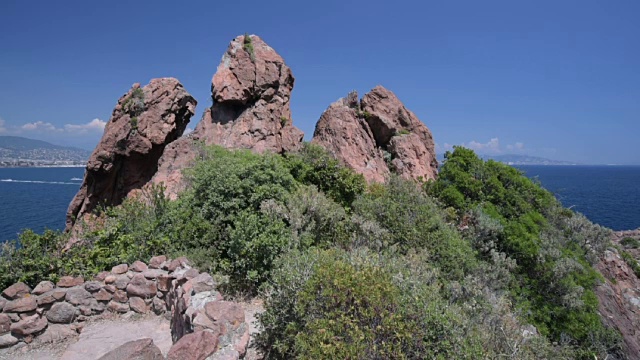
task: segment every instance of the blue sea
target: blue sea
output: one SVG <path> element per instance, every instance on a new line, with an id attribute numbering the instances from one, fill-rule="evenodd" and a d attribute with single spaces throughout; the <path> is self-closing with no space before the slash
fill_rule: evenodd
<path id="1" fill-rule="evenodd" d="M 527 176 L 538 179 L 543 186 L 555 194 L 565 206 L 584 214 L 592 221 L 616 230 L 623 230 L 640 228 L 640 166 L 518 166 Z M 72 198 L 79 189 L 85 168 L 0 168 L 0 242 L 17 238 L 17 234 L 27 227 L 39 233 L 43 232 L 45 228 L 60 230 L 64 228 L 66 210 Z"/>

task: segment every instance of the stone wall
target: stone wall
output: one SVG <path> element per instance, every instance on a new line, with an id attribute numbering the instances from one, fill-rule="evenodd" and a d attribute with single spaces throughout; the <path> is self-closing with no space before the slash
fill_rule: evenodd
<path id="1" fill-rule="evenodd" d="M 216 283 L 210 275 L 192 268 L 186 258 L 168 259 L 164 256 L 150 258 L 149 264 L 137 261 L 130 265 L 124 264 L 115 266 L 109 271 L 101 272 L 89 282 L 81 277 L 63 276 L 56 284 L 45 280 L 32 289 L 24 283 L 17 283 L 5 289 L 0 297 L 0 348 L 17 346 L 21 343 L 29 343 L 42 337 L 50 340 L 71 336 L 82 331 L 83 323 L 91 319 L 104 317 L 108 314 L 154 313 L 166 317 L 171 323 L 171 331 L 174 344 L 168 355 L 169 359 L 207 358 L 212 359 L 238 359 L 244 355 L 249 341 L 249 327 L 244 318 L 244 312 L 240 304 L 226 301 L 216 289 Z"/>

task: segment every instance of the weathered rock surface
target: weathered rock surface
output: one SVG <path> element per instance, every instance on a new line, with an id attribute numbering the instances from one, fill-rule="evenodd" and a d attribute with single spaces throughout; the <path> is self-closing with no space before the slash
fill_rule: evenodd
<path id="1" fill-rule="evenodd" d="M 98 359 L 101 360 L 120 360 L 124 359 L 133 360 L 164 360 L 164 357 L 158 347 L 154 344 L 152 339 L 146 338 L 129 342 L 111 351 Z"/>
<path id="2" fill-rule="evenodd" d="M 10 319 L 8 315 L 0 313 L 0 335 L 4 334 L 10 331 L 11 320 Z"/>
<path id="3" fill-rule="evenodd" d="M 75 221 L 94 210 L 98 205 L 118 205 L 133 189 L 139 189 L 149 181 L 156 172 L 159 159 L 166 145 L 181 136 L 195 110 L 196 101 L 175 78 L 171 78 L 152 79 L 149 84 L 141 88 L 139 84 L 135 84 L 128 93 L 120 98 L 104 131 L 104 135 L 89 159 L 81 188 L 72 201 L 67 212 L 67 229 L 74 225 Z"/>
<path id="4" fill-rule="evenodd" d="M 344 164 L 362 174 L 368 182 L 383 182 L 392 171 L 405 178 L 426 180 L 435 178 L 437 174 L 437 162 L 435 154 L 435 144 L 430 130 L 410 111 L 402 103 L 392 92 L 378 85 L 368 93 L 359 101 L 355 92 L 350 93 L 347 97 L 339 100 L 331 105 L 322 115 L 316 126 L 312 142 L 324 147 Z"/>
<path id="5" fill-rule="evenodd" d="M 24 296 L 29 294 L 31 290 L 26 284 L 22 282 L 19 282 L 12 285 L 5 289 L 2 293 L 3 296 L 10 300 L 13 300 Z"/>
<path id="6" fill-rule="evenodd" d="M 218 340 L 217 336 L 207 331 L 198 331 L 200 332 L 191 333 L 184 336 L 173 345 L 167 356 L 167 360 L 204 360 L 215 352 L 218 344 Z"/>
<path id="7" fill-rule="evenodd" d="M 47 313 L 46 317 L 50 322 L 55 323 L 70 323 L 74 320 L 76 313 L 76 308 L 72 305 L 66 302 L 58 302 L 60 303 L 55 303 Z"/>
<path id="8" fill-rule="evenodd" d="M 42 281 L 33 289 L 32 294 L 35 295 L 41 295 L 45 293 L 54 289 L 55 285 L 50 281 Z"/>
<path id="9" fill-rule="evenodd" d="M 58 287 L 71 287 L 78 286 L 84 283 L 84 278 L 82 277 L 62 276 L 64 277 L 61 277 L 57 284 Z"/>
<path id="10" fill-rule="evenodd" d="M 620 255 L 616 249 L 611 248 L 605 252 L 601 260 L 596 266 L 597 270 L 604 276 L 605 282 L 596 288 L 596 294 L 599 300 L 599 311 L 604 322 L 608 325 L 616 329 L 622 334 L 626 353 L 633 359 L 640 359 L 640 280 L 631 268 Z M 625 237 L 634 237 L 633 232 L 617 232 L 614 236 L 614 243 L 618 242 Z M 640 239 L 640 230 L 637 235 Z"/>
<path id="11" fill-rule="evenodd" d="M 19 313 L 32 311 L 36 309 L 37 305 L 37 301 L 35 297 L 25 297 L 23 298 L 19 298 L 15 300 L 6 303 L 3 310 L 5 312 L 12 312 Z"/>
<path id="12" fill-rule="evenodd" d="M 0 348 L 3 348 L 12 346 L 18 343 L 19 341 L 17 338 L 8 333 L 4 335 L 0 335 Z"/>
<path id="13" fill-rule="evenodd" d="M 38 315 L 39 314 L 34 314 L 34 315 L 26 317 L 18 322 L 11 324 L 11 331 L 12 333 L 24 336 L 32 334 L 41 331 L 47 327 L 48 323 L 47 319 Z"/>

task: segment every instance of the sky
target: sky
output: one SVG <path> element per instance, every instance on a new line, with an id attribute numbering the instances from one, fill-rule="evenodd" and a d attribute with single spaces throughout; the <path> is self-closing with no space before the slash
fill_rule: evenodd
<path id="1" fill-rule="evenodd" d="M 0 6 L 0 135 L 17 135 L 49 141 L 56 144 L 93 149 L 118 99 L 136 82 L 144 84 L 157 77 L 177 77 L 200 104 L 189 128 L 194 128 L 210 98 L 210 80 L 231 39 L 245 33 L 258 34 L 284 58 L 296 78 L 291 103 L 294 123 L 310 138 L 319 117 L 329 104 L 355 89 L 362 95 L 379 83 L 389 89 L 432 130 L 439 154 L 456 145 L 465 145 L 484 155 L 522 154 L 590 164 L 640 164 L 640 0 L 441 1 L 275 1 L 64 1 L 3 0 Z"/>

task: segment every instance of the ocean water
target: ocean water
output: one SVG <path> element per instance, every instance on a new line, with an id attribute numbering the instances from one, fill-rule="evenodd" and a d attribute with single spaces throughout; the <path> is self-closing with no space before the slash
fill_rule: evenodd
<path id="1" fill-rule="evenodd" d="M 616 230 L 623 230 L 640 228 L 640 166 L 518 166 L 527 176 L 538 179 L 542 185 L 556 195 L 564 205 L 584 214 L 592 221 Z M 84 168 L 0 168 L 0 242 L 17 238 L 17 234 L 27 227 L 39 233 L 43 232 L 45 228 L 60 230 L 64 228 L 66 210 L 73 197 L 78 190 L 84 173 Z"/>
<path id="2" fill-rule="evenodd" d="M 0 242 L 17 238 L 17 234 L 27 227 L 41 234 L 46 228 L 60 230 L 64 228 L 66 211 L 69 204 L 81 185 L 84 168 L 0 168 Z"/>
<path id="3" fill-rule="evenodd" d="M 537 178 L 544 188 L 550 191 L 561 201 L 563 205 L 583 214 L 592 221 L 615 230 L 627 230 L 640 228 L 640 166 L 530 166 L 518 166 L 528 177 Z"/>

